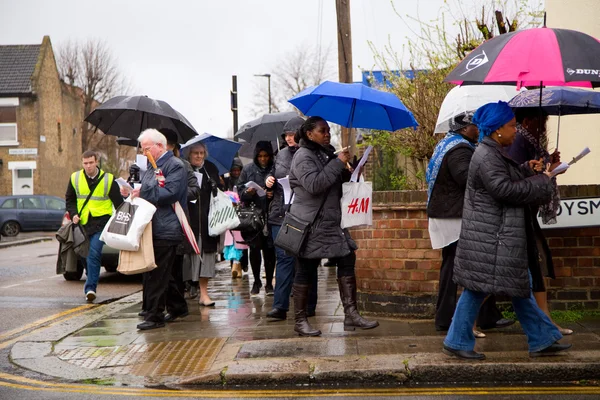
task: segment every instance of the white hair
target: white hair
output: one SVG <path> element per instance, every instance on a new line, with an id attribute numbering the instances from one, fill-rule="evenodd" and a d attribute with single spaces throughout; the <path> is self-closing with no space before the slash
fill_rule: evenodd
<path id="1" fill-rule="evenodd" d="M 189 146 L 188 158 L 189 160 L 189 153 L 191 153 L 192 149 L 196 147 L 201 147 L 204 149 L 205 153 L 205 159 L 207 159 L 209 155 L 208 149 L 207 148 L 205 144 L 201 142 L 196 142 Z"/>
<path id="2" fill-rule="evenodd" d="M 150 140 L 154 143 L 160 144 L 166 149 L 167 144 L 167 140 L 166 138 L 162 133 L 155 129 L 145 129 L 139 136 L 137 141 L 141 143 L 144 140 Z"/>

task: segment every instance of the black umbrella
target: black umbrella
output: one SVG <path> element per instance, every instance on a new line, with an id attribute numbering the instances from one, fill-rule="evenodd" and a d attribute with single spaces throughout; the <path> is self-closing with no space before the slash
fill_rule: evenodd
<path id="1" fill-rule="evenodd" d="M 97 108 L 84 119 L 99 129 L 105 134 L 136 139 L 143 130 L 150 128 L 158 129 L 168 128 L 178 133 L 179 143 L 184 143 L 198 134 L 189 121 L 166 102 L 152 99 L 146 96 L 117 96 L 108 100 Z"/>
<path id="2" fill-rule="evenodd" d="M 136 147 L 140 144 L 139 143 L 136 138 L 134 139 L 126 137 L 118 137 L 116 140 L 117 144 L 122 145 Z"/>
<path id="3" fill-rule="evenodd" d="M 254 143 L 265 140 L 277 142 L 283 130 L 284 125 L 290 120 L 298 115 L 295 111 L 285 112 L 269 114 L 265 114 L 259 118 L 246 123 L 234 134 L 236 138 L 245 140 L 247 142 Z"/>

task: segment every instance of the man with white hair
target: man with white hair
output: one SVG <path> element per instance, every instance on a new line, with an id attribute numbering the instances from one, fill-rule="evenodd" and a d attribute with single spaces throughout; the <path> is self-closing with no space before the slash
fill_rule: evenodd
<path id="1" fill-rule="evenodd" d="M 164 327 L 165 323 L 188 315 L 188 308 L 181 289 L 171 277 L 177 246 L 184 240 L 184 236 L 181 224 L 172 206 L 177 202 L 185 209 L 187 201 L 187 173 L 183 162 L 175 156 L 172 151 L 167 150 L 167 141 L 164 135 L 154 129 L 146 129 L 138 138 L 141 148 L 145 154 L 153 157 L 164 178 L 164 186 L 160 185 L 154 170 L 150 164 L 141 179 L 141 188 L 133 189 L 132 196 L 138 196 L 155 205 L 157 209 L 152 219 L 154 256 L 157 268 L 147 273 L 144 279 L 143 288 L 146 304 L 146 310 L 145 321 L 136 327 L 141 330 L 146 330 Z M 165 304 L 167 309 L 167 314 L 163 315 Z"/>

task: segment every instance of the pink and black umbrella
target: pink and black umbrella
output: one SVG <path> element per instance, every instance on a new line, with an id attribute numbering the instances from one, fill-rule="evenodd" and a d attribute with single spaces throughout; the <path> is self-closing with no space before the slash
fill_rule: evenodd
<path id="1" fill-rule="evenodd" d="M 519 88 L 523 86 L 565 86 L 596 87 L 600 86 L 600 42 L 593 37 L 578 31 L 543 27 L 511 32 L 497 36 L 485 42 L 475 49 L 446 77 L 445 81 L 457 84 L 474 84 L 497 83 L 514 84 Z"/>

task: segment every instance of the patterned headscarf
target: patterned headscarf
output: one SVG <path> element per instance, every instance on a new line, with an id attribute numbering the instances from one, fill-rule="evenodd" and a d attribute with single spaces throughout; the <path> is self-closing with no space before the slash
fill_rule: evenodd
<path id="1" fill-rule="evenodd" d="M 473 123 L 477 125 L 479 130 L 479 143 L 483 140 L 484 137 L 489 136 L 498 129 L 514 118 L 514 114 L 512 110 L 506 102 L 500 101 L 496 103 L 489 103 L 482 106 L 476 111 L 473 117 Z"/>
<path id="2" fill-rule="evenodd" d="M 560 204 L 560 195 L 557 183 L 556 177 L 552 177 L 553 189 L 553 194 L 551 202 L 540 207 L 540 211 L 543 223 L 549 225 L 557 223 L 556 217 Z M 517 132 L 523 136 L 535 149 L 536 159 L 542 158 L 545 165 L 551 163 L 551 158 L 549 153 L 545 147 L 541 144 L 541 138 L 538 140 L 526 129 L 520 124 L 517 124 Z"/>
<path id="3" fill-rule="evenodd" d="M 474 111 L 469 111 L 460 114 L 450 119 L 449 124 L 449 131 L 457 132 L 466 127 L 473 124 L 472 120 Z"/>

